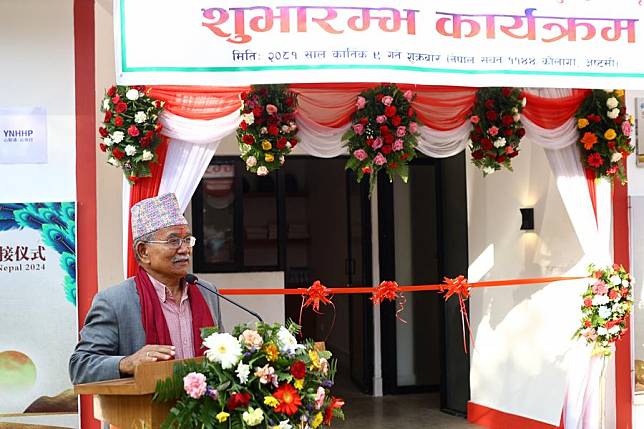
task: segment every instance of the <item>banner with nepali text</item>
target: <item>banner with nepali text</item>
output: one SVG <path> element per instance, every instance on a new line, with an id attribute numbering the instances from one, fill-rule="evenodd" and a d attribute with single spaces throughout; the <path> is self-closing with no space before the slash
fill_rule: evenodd
<path id="1" fill-rule="evenodd" d="M 401 0 L 394 2 L 379 0 L 264 0 L 186 0 L 179 2 L 171 0 L 115 0 L 114 17 L 115 25 L 117 82 L 121 84 L 165 84 L 229 86 L 268 83 L 347 82 L 386 82 L 471 86 L 569 87 L 644 89 L 644 38 L 642 26 L 644 7 L 639 0 L 590 1 L 580 0 L 540 0 L 503 2 L 488 0 Z"/>

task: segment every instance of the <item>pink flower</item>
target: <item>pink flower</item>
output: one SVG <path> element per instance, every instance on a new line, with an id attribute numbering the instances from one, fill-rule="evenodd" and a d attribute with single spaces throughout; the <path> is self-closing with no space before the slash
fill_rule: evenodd
<path id="1" fill-rule="evenodd" d="M 498 135 L 499 129 L 495 126 L 493 126 L 488 129 L 488 133 L 490 136 L 494 136 Z"/>
<path id="2" fill-rule="evenodd" d="M 413 134 L 415 134 L 418 130 L 418 124 L 415 122 L 410 122 L 409 125 L 409 131 Z"/>
<path id="3" fill-rule="evenodd" d="M 315 400 L 315 407 L 318 411 L 321 408 L 324 402 L 325 396 L 325 390 L 323 387 L 319 386 L 316 393 Z"/>
<path id="4" fill-rule="evenodd" d="M 254 375 L 260 379 L 260 384 L 272 384 L 276 387 L 278 387 L 278 378 L 275 373 L 275 369 L 267 364 L 262 367 L 257 367 Z"/>
<path id="5" fill-rule="evenodd" d="M 411 90 L 407 90 L 403 95 L 405 99 L 409 102 L 411 102 L 413 97 L 413 94 Z"/>
<path id="6" fill-rule="evenodd" d="M 184 389 L 188 395 L 194 399 L 198 399 L 204 395 L 206 391 L 206 378 L 204 374 L 193 372 L 191 372 L 184 377 Z"/>
<path id="7" fill-rule="evenodd" d="M 267 104 L 266 106 L 266 110 L 268 114 L 273 114 L 277 113 L 278 110 L 276 106 L 271 104 Z"/>
<path id="8" fill-rule="evenodd" d="M 390 96 L 384 96 L 382 99 L 382 103 L 386 106 L 390 106 L 392 103 L 393 102 L 393 98 Z"/>
<path id="9" fill-rule="evenodd" d="M 383 153 L 378 153 L 374 159 L 374 163 L 379 166 L 381 166 L 387 162 L 386 158 L 381 154 Z"/>
<path id="10" fill-rule="evenodd" d="M 470 119 L 471 123 L 476 124 L 478 124 L 480 119 L 479 118 L 477 115 L 473 115 Z"/>
<path id="11" fill-rule="evenodd" d="M 354 132 L 358 135 L 362 135 L 364 131 L 364 127 L 362 124 L 358 123 L 359 124 L 354 124 L 353 127 Z"/>
<path id="12" fill-rule="evenodd" d="M 398 137 L 402 137 L 406 135 L 406 127 L 404 126 L 399 126 L 397 129 L 396 134 Z"/>
<path id="13" fill-rule="evenodd" d="M 383 141 L 382 137 L 378 137 L 373 141 L 372 146 L 372 147 L 375 151 L 376 150 L 383 146 Z"/>
<path id="14" fill-rule="evenodd" d="M 626 120 L 621 124 L 622 132 L 623 132 L 625 136 L 629 137 L 631 134 L 631 125 L 629 121 L 627 120 Z"/>
<path id="15" fill-rule="evenodd" d="M 361 96 L 359 96 L 357 97 L 356 106 L 358 110 L 359 108 L 359 110 L 364 108 L 367 102 L 365 98 Z"/>
<path id="16" fill-rule="evenodd" d="M 403 149 L 404 145 L 404 143 L 402 139 L 396 139 L 393 145 L 393 150 L 395 151 L 399 151 Z"/>
<path id="17" fill-rule="evenodd" d="M 599 295 L 604 295 L 608 293 L 608 286 L 602 281 L 598 281 L 593 285 L 592 290 L 594 294 Z"/>
<path id="18" fill-rule="evenodd" d="M 384 115 L 380 115 L 376 117 L 376 122 L 380 124 L 386 122 L 387 117 Z"/>
<path id="19" fill-rule="evenodd" d="M 358 149 L 353 152 L 354 157 L 360 161 L 364 161 L 367 157 L 368 156 L 366 152 L 362 149 Z"/>

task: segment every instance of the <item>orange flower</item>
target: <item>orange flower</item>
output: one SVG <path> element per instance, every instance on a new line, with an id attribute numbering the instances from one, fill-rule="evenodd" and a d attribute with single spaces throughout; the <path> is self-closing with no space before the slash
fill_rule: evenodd
<path id="1" fill-rule="evenodd" d="M 579 141 L 584 144 L 584 148 L 587 150 L 591 150 L 594 144 L 596 144 L 598 140 L 596 135 L 594 133 L 590 132 L 585 132 L 581 140 Z"/>
<path id="2" fill-rule="evenodd" d="M 277 348 L 274 344 L 267 344 L 264 348 L 264 353 L 265 351 L 268 360 L 271 361 L 275 361 L 277 360 L 279 356 L 279 352 Z"/>
<path id="3" fill-rule="evenodd" d="M 302 405 L 301 398 L 296 389 L 291 385 L 287 383 L 280 385 L 272 395 L 281 402 L 274 409 L 275 412 L 286 414 L 290 416 L 296 413 L 298 409 L 298 406 Z"/>

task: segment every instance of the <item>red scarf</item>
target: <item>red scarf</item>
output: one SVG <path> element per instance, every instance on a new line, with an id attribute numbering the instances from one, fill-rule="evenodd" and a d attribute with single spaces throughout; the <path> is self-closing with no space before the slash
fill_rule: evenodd
<path id="1" fill-rule="evenodd" d="M 143 329 L 146 337 L 146 344 L 159 345 L 171 345 L 172 342 L 166 320 L 162 310 L 158 296 L 146 271 L 139 266 L 135 276 L 135 281 L 138 294 L 140 299 Z M 195 357 L 203 356 L 204 350 L 202 349 L 201 328 L 215 326 L 210 309 L 202 295 L 195 285 L 191 284 L 187 284 L 188 290 L 188 295 L 192 316 L 192 320 L 194 351 Z"/>

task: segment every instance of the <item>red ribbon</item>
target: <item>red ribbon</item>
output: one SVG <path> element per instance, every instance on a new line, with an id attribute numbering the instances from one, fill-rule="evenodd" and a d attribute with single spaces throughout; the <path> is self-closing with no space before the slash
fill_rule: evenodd
<path id="1" fill-rule="evenodd" d="M 462 274 L 457 277 L 452 279 L 444 277 L 444 282 L 447 286 L 441 286 L 440 292 L 445 294 L 443 295 L 446 302 L 452 295 L 457 295 L 459 299 L 459 303 L 462 320 L 462 329 L 464 350 L 467 354 L 467 346 L 465 330 L 465 325 L 467 325 L 473 349 L 475 346 L 474 337 L 470 325 L 465 302 L 470 297 L 470 286 L 467 280 Z"/>
<path id="2" fill-rule="evenodd" d="M 324 314 L 319 311 L 320 304 L 331 305 L 333 309 L 333 318 L 331 326 L 324 341 L 326 340 L 332 331 L 334 326 L 336 317 L 335 306 L 330 297 L 331 293 L 329 288 L 325 287 L 318 279 L 311 286 L 302 292 L 302 301 L 299 318 L 299 325 L 302 326 L 302 315 L 304 309 L 310 306 L 316 314 Z"/>
<path id="3" fill-rule="evenodd" d="M 372 297 L 370 298 L 374 304 L 381 304 L 384 300 L 395 301 L 400 298 L 399 308 L 396 312 L 396 318 L 402 322 L 407 323 L 405 320 L 400 317 L 400 314 L 404 309 L 406 302 L 406 298 L 402 292 L 400 286 L 394 281 L 382 281 L 375 290 Z"/>

